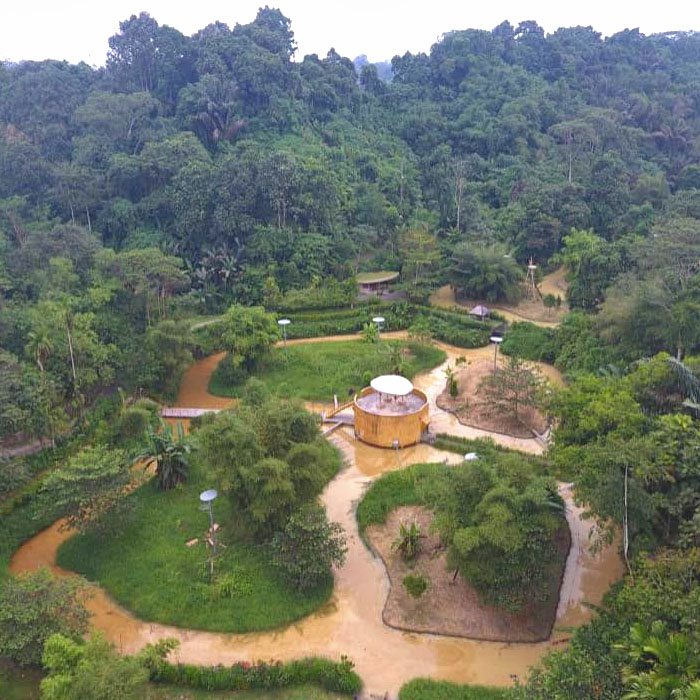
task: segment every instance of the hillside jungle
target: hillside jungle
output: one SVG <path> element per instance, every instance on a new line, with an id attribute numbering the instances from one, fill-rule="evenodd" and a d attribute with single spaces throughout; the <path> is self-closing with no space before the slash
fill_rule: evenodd
<path id="1" fill-rule="evenodd" d="M 555 480 L 573 482 L 574 498 L 593 522 L 591 548 L 617 547 L 626 573 L 595 609 L 596 615 L 509 687 L 494 688 L 408 678 L 398 694 L 404 700 L 698 699 L 700 690 L 700 35 L 691 31 L 648 36 L 630 29 L 604 39 L 590 27 L 562 28 L 548 35 L 534 22 L 446 33 L 426 54 L 404 54 L 379 67 L 337 54 L 298 56 L 290 19 L 266 6 L 250 24 L 213 23 L 189 37 L 143 13 L 120 22 L 103 67 L 49 60 L 0 66 L 0 696 L 52 700 L 168 698 L 330 698 L 362 693 L 352 656 L 224 667 L 175 664 L 169 640 L 122 657 L 100 636 L 81 641 L 89 626 L 83 579 L 9 573 L 13 552 L 60 517 L 79 533 L 58 554 L 143 618 L 233 632 L 274 628 L 302 618 L 328 602 L 347 548 L 340 525 L 329 521 L 316 499 L 343 465 L 300 399 L 328 402 L 354 392 L 380 371 L 415 375 L 445 362 L 444 347 L 469 350 L 486 347 L 494 330 L 505 335 L 503 383 L 489 389 L 509 406 L 516 392 L 548 420 L 549 449 L 527 460 L 485 445 L 438 435 L 441 450 L 482 453 L 484 467 L 462 465 L 436 479 L 445 495 L 457 479 L 480 504 L 474 516 L 458 501 L 438 513 L 439 534 L 453 567 L 487 599 L 516 611 L 550 535 L 562 524 Z M 186 504 L 213 480 L 222 493 L 227 542 L 218 579 L 211 558 L 185 595 L 177 586 L 199 564 L 179 547 L 170 580 L 138 566 L 139 527 L 163 513 L 151 551 L 156 558 L 188 532 Z M 230 353 L 211 377 L 211 392 L 239 399 L 238 407 L 185 428 L 160 422 L 157 407 L 174 403 L 188 367 L 214 353 Z M 357 335 L 335 351 L 275 347 L 282 316 L 289 317 L 288 340 Z M 400 271 L 390 294 L 358 297 L 357 274 Z M 522 363 L 546 363 L 562 374 L 560 386 L 535 384 Z M 430 501 L 430 492 L 392 493 L 386 482 L 387 506 Z M 517 546 L 494 536 L 506 525 L 533 534 Z M 129 549 L 134 586 L 126 588 L 118 563 Z M 491 319 L 476 320 L 467 313 L 475 302 L 492 307 Z M 392 337 L 382 341 L 370 319 L 379 313 Z M 402 552 L 419 541 L 408 529 L 398 537 Z M 222 627 L 214 616 L 221 605 L 237 616 Z M 140 466 L 153 463 L 156 477 L 149 482 Z"/>

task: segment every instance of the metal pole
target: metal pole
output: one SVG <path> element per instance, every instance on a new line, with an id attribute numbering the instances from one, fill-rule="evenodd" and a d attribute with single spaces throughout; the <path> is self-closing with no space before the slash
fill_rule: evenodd
<path id="1" fill-rule="evenodd" d="M 496 335 L 490 337 L 490 341 L 494 343 L 494 374 L 497 369 L 497 362 L 498 348 L 503 339 L 501 336 L 494 336 Z"/>
<path id="2" fill-rule="evenodd" d="M 285 362 L 286 363 L 288 359 L 287 346 L 286 342 L 287 340 L 286 331 L 286 327 L 291 321 L 285 318 L 278 320 L 278 325 L 282 328 L 283 338 L 283 350 Z"/>

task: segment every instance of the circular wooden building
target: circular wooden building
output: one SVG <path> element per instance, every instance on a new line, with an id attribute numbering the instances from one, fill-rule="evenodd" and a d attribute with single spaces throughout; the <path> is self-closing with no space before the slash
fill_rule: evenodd
<path id="1" fill-rule="evenodd" d="M 415 388 L 408 379 L 395 375 L 385 375 L 373 379 L 369 386 L 355 396 L 353 404 L 355 436 L 367 443 L 381 447 L 405 447 L 419 442 L 422 434 L 429 428 L 429 409 L 427 397 L 423 392 Z"/>

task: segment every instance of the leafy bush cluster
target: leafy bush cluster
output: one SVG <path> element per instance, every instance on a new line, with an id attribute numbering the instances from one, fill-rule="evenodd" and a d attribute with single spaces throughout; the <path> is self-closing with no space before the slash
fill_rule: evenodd
<path id="1" fill-rule="evenodd" d="M 11 493 L 24 486 L 31 480 L 31 471 L 26 459 L 22 457 L 0 457 L 0 503 L 2 503 Z"/>
<path id="2" fill-rule="evenodd" d="M 54 578 L 46 568 L 33 572 L 11 577 L 4 581 L 0 587 L 0 657 L 7 657 L 22 665 L 38 665 L 41 659 L 44 643 L 52 634 L 60 633 L 76 640 L 87 631 L 89 615 L 79 599 L 80 594 L 84 592 L 84 584 L 77 578 Z"/>
<path id="3" fill-rule="evenodd" d="M 514 322 L 509 328 L 501 345 L 501 351 L 507 355 L 516 355 L 524 359 L 555 364 L 558 369 L 568 373 L 585 371 L 592 372 L 599 371 L 608 367 L 619 361 L 619 356 L 611 346 L 605 344 L 595 332 L 595 320 L 590 316 L 574 309 L 555 329 L 541 327 L 529 322 Z"/>
<path id="4" fill-rule="evenodd" d="M 337 450 L 321 438 L 315 418 L 298 403 L 270 399 L 257 406 L 245 402 L 233 410 L 204 417 L 195 435 L 204 468 L 219 484 L 224 493 L 228 495 L 235 507 L 241 522 L 260 538 L 269 540 L 275 532 L 283 530 L 291 513 L 297 508 L 315 498 L 341 465 Z"/>
<path id="5" fill-rule="evenodd" d="M 228 667 L 220 666 L 205 667 L 188 664 L 172 664 L 161 659 L 154 660 L 150 668 L 150 676 L 152 681 L 181 687 L 213 691 L 273 690 L 305 684 L 315 684 L 328 691 L 346 694 L 358 693 L 362 686 L 361 680 L 354 670 L 352 662 L 343 656 L 340 662 L 334 662 L 327 659 L 313 657 L 284 663 L 259 661 L 253 664 L 240 662 Z"/>
<path id="6" fill-rule="evenodd" d="M 280 313 L 287 313 L 297 311 L 329 309 L 335 309 L 347 306 L 355 302 L 357 295 L 357 283 L 353 277 L 340 282 L 334 277 L 323 280 L 315 276 L 310 285 L 301 289 L 291 289 L 283 294 L 279 293 L 274 294 L 274 285 L 271 293 L 266 294 L 264 301 L 266 308 L 275 310 Z"/>
<path id="7" fill-rule="evenodd" d="M 623 670 L 629 663 L 630 630 L 635 624 L 650 628 L 661 622 L 668 631 L 686 635 L 691 649 L 697 649 L 700 642 L 700 549 L 691 548 L 686 551 L 663 549 L 656 552 L 654 556 L 640 556 L 633 565 L 633 576 L 626 579 L 607 594 L 597 616 L 588 624 L 575 630 L 568 649 L 547 654 L 541 667 L 535 669 L 524 686 L 520 687 L 514 697 L 518 700 L 569 700 L 573 698 L 682 698 L 680 694 L 671 694 L 674 680 L 680 679 L 688 672 L 697 674 L 697 664 L 691 669 L 683 667 L 681 651 L 669 649 L 666 658 L 672 665 L 665 677 L 657 676 L 656 689 L 648 689 L 649 694 L 635 694 L 632 687 L 626 687 Z M 637 660 L 644 661 L 655 647 L 650 645 Z"/>
<path id="8" fill-rule="evenodd" d="M 159 405 L 154 401 L 147 399 L 139 399 L 132 404 L 124 407 L 117 419 L 114 426 L 115 434 L 114 438 L 120 440 L 122 444 L 142 441 L 144 436 L 149 428 L 154 429 L 158 427 L 159 411 Z"/>
<path id="9" fill-rule="evenodd" d="M 289 518 L 283 531 L 275 534 L 272 543 L 273 564 L 278 568 L 287 581 L 300 590 L 310 589 L 320 585 L 328 576 L 328 572 L 335 566 L 341 566 L 344 562 L 347 549 L 343 528 L 337 523 L 329 523 L 324 510 L 319 504 L 309 504 L 293 513 Z"/>
<path id="10" fill-rule="evenodd" d="M 552 329 L 544 328 L 528 322 L 514 322 L 509 328 L 500 347 L 501 351 L 507 355 L 514 355 L 527 360 L 543 362 L 551 364 L 555 361 L 557 354 L 556 332 Z"/>
<path id="11" fill-rule="evenodd" d="M 387 473 L 374 482 L 358 507 L 357 516 L 361 534 L 369 524 L 383 523 L 391 511 L 402 505 L 424 505 L 434 510 L 436 527 L 448 548 L 448 565 L 461 573 L 488 603 L 519 611 L 527 601 L 545 600 L 555 593 L 559 580 L 555 571 L 561 563 L 554 536 L 565 527 L 562 502 L 557 493 L 554 480 L 540 474 L 534 462 L 518 454 L 487 450 L 479 451 L 479 458 L 456 467 L 441 465 L 415 465 L 402 471 Z"/>
<path id="12" fill-rule="evenodd" d="M 413 598 L 417 598 L 421 597 L 428 587 L 428 580 L 423 575 L 417 574 L 419 575 L 408 575 L 403 578 L 402 582 L 407 591 Z"/>
<path id="13" fill-rule="evenodd" d="M 69 638 L 58 632 L 48 638 L 43 650 L 42 663 L 47 675 L 41 682 L 41 700 L 129 700 L 142 700 L 147 690 L 148 673 L 143 656 L 122 656 L 117 654 L 113 646 L 100 635 L 95 635 L 86 641 Z"/>

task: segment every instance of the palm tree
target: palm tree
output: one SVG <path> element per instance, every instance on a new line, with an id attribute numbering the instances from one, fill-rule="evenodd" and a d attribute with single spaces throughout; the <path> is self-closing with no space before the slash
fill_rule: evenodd
<path id="1" fill-rule="evenodd" d="M 25 347 L 25 351 L 33 358 L 43 377 L 46 371 L 45 364 L 53 349 L 51 341 L 48 335 L 44 332 L 29 331 L 28 336 L 29 340 Z"/>
<path id="2" fill-rule="evenodd" d="M 392 343 L 387 346 L 388 359 L 391 365 L 391 372 L 394 374 L 403 375 L 405 368 L 405 362 L 406 348 L 397 343 Z"/>
<path id="3" fill-rule="evenodd" d="M 45 413 L 46 423 L 51 441 L 52 447 L 55 447 L 55 441 L 53 433 L 53 426 L 51 416 L 51 409 L 50 400 L 48 394 L 48 389 L 46 373 L 46 363 L 53 349 L 53 347 L 50 337 L 44 331 L 30 331 L 28 334 L 28 342 L 25 346 L 25 352 L 33 358 L 41 374 L 43 391 L 43 401 Z"/>
<path id="4" fill-rule="evenodd" d="M 399 535 L 392 545 L 392 549 L 399 551 L 404 559 L 412 559 L 418 552 L 420 548 L 420 540 L 423 536 L 419 528 L 414 521 L 408 526 L 404 523 L 400 523 Z"/>
<path id="5" fill-rule="evenodd" d="M 177 422 L 177 436 L 174 428 L 161 420 L 160 427 L 157 432 L 149 427 L 147 431 L 148 445 L 134 457 L 134 462 L 143 462 L 144 470 L 156 463 L 156 480 L 159 487 L 163 490 L 168 490 L 186 481 L 189 473 L 189 456 L 193 449 L 191 444 L 185 437 L 181 422 Z"/>
<path id="6" fill-rule="evenodd" d="M 700 679 L 699 681 L 695 681 L 686 687 L 675 693 L 674 692 L 673 700 L 700 700 Z"/>
<path id="7" fill-rule="evenodd" d="M 630 644 L 626 647 L 633 662 L 632 668 L 625 669 L 623 676 L 629 691 L 623 696 L 623 700 L 685 700 L 686 696 L 692 700 L 697 700 L 700 687 L 698 680 L 700 673 L 700 658 L 686 635 L 674 633 L 668 634 L 660 624 L 655 623 L 650 632 L 641 624 L 632 625 Z"/>

